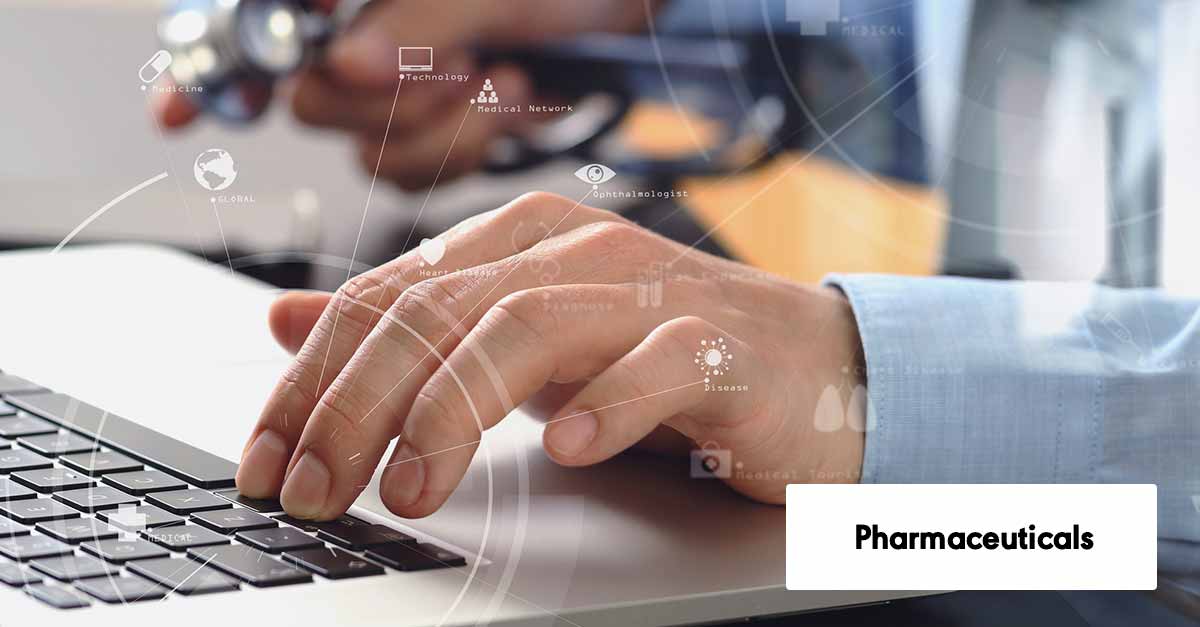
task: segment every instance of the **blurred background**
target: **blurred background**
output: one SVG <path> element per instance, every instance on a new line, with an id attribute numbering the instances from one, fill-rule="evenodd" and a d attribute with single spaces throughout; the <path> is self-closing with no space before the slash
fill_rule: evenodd
<path id="1" fill-rule="evenodd" d="M 1162 236 L 1154 260 L 1125 255 L 1126 284 L 1152 265 L 1149 281 L 1200 292 L 1194 236 L 1200 221 L 1195 208 L 1200 139 L 1199 2 L 1148 3 L 1037 0 L 989 3 L 984 11 L 963 0 L 916 5 L 918 21 L 901 35 L 915 40 L 914 57 L 925 62 L 916 89 L 895 91 L 873 116 L 861 118 L 831 143 L 820 141 L 837 123 L 811 124 L 801 140 L 749 173 L 679 180 L 618 179 L 622 188 L 680 189 L 687 196 L 650 202 L 598 198 L 588 204 L 619 210 L 680 240 L 805 282 L 834 270 L 932 274 L 944 272 L 1060 280 L 1112 278 L 1116 236 Z M 381 179 L 363 216 L 372 180 L 344 136 L 302 126 L 280 105 L 253 127 L 230 128 L 208 120 L 164 137 L 154 121 L 135 72 L 159 47 L 154 29 L 162 6 L 152 0 L 4 0 L 0 2 L 0 78 L 0 248 L 54 245 L 111 199 L 162 171 L 171 176 L 130 196 L 79 233 L 73 243 L 130 240 L 162 242 L 284 285 L 332 288 L 344 280 L 352 254 L 362 270 L 396 255 L 402 246 L 533 189 L 579 198 L 587 189 L 571 175 L 582 163 L 568 159 L 509 175 L 475 175 L 439 184 L 433 192 L 405 192 Z M 700 32 L 743 22 L 782 31 L 799 29 L 794 1 L 738 3 L 684 0 L 668 4 L 653 24 L 656 33 Z M 648 152 L 672 150 L 691 130 L 686 93 L 676 102 L 641 102 L 619 133 Z M 847 94 L 882 94 L 896 81 L 870 59 L 888 33 L 844 28 L 834 35 L 862 68 L 860 84 L 840 87 Z M 212 147 L 228 151 L 238 165 L 237 185 L 226 193 L 252 197 L 253 201 L 216 205 L 190 175 L 196 155 Z M 842 25 L 863 25 L 891 6 L 849 1 L 836 4 Z M 882 124 L 908 130 L 884 158 L 870 141 Z M 844 103 L 843 120 L 863 101 L 825 96 Z M 1131 6 L 1153 6 L 1134 18 L 1121 14 Z M 1135 231 L 1113 234 L 1112 217 Z"/>

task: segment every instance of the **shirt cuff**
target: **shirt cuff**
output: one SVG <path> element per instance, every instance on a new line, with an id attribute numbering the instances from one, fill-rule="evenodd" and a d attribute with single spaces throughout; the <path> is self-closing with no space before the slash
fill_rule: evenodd
<path id="1" fill-rule="evenodd" d="M 839 288 L 852 304 L 863 346 L 869 396 L 862 483 L 991 483 L 1094 482 L 1099 414 L 1096 378 L 1086 375 L 1095 356 L 1084 336 L 1070 326 L 1044 335 L 1024 333 L 1025 296 L 1008 282 L 947 278 L 918 278 L 884 275 L 831 275 L 823 283 Z"/>

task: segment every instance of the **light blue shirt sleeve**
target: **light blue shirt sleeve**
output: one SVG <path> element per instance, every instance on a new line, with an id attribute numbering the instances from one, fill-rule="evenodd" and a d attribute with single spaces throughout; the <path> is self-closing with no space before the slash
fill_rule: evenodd
<path id="1" fill-rule="evenodd" d="M 869 403 L 863 483 L 1153 483 L 1158 485 L 1160 570 L 1200 572 L 1200 366 L 1200 301 L 1149 290 L 1117 290 L 1095 285 L 867 275 L 833 275 L 825 282 L 841 289 L 852 303 L 864 349 Z"/>

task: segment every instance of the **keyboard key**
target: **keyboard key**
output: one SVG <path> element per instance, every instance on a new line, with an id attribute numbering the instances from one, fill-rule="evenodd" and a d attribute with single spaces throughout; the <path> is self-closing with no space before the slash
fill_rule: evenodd
<path id="1" fill-rule="evenodd" d="M 99 486 L 82 489 L 66 491 L 55 494 L 53 498 L 81 511 L 92 513 L 102 510 L 116 508 L 122 505 L 135 505 L 140 503 L 138 498 L 124 493 L 108 486 Z"/>
<path id="2" fill-rule="evenodd" d="M 298 519 L 286 514 L 272 516 L 274 519 L 305 531 L 312 533 L 316 533 L 320 530 L 320 526 L 327 523 L 309 520 Z"/>
<path id="3" fill-rule="evenodd" d="M 52 434 L 26 436 L 18 438 L 18 443 L 25 447 L 45 456 L 54 456 L 93 451 L 98 449 L 98 445 L 94 440 L 88 439 L 73 433 L 61 432 Z"/>
<path id="4" fill-rule="evenodd" d="M 8 450 L 0 451 L 0 474 L 35 469 L 50 468 L 53 464 L 51 460 L 46 458 L 31 451 L 22 449 L 14 449 Z"/>
<path id="5" fill-rule="evenodd" d="M 238 532 L 235 536 L 236 539 L 257 549 L 270 553 L 280 553 L 286 551 L 295 551 L 325 546 L 322 542 L 299 530 L 288 527 L 275 527 L 277 528 L 261 529 Z"/>
<path id="6" fill-rule="evenodd" d="M 0 515 L 6 516 L 24 524 L 35 524 L 40 522 L 52 520 L 76 518 L 80 516 L 79 512 L 69 508 L 62 504 L 49 499 L 29 499 L 0 503 Z"/>
<path id="7" fill-rule="evenodd" d="M 39 583 L 42 581 L 42 577 L 36 573 L 23 568 L 18 564 L 10 562 L 0 562 L 0 582 L 10 586 L 20 586 Z"/>
<path id="8" fill-rule="evenodd" d="M 0 417 L 12 416 L 16 414 L 17 412 L 16 408 L 0 400 Z"/>
<path id="9" fill-rule="evenodd" d="M 96 513 L 97 518 L 103 520 L 116 527 L 132 531 L 138 531 L 148 528 L 154 528 L 181 524 L 185 522 L 184 518 L 153 506 L 143 505 L 131 508 L 119 508 L 115 510 L 102 510 Z"/>
<path id="10" fill-rule="evenodd" d="M 23 412 L 19 412 L 14 416 L 0 417 L 0 437 L 14 439 L 19 437 L 57 433 L 58 429 L 55 425 Z"/>
<path id="11" fill-rule="evenodd" d="M 32 568 L 59 581 L 68 582 L 94 577 L 99 577 L 115 575 L 119 573 L 119 567 L 114 567 L 96 558 L 86 555 L 69 555 L 35 560 L 30 564 Z"/>
<path id="12" fill-rule="evenodd" d="M 68 588 L 41 584 L 27 586 L 25 590 L 28 595 L 40 601 L 59 609 L 71 609 L 88 607 L 90 602 L 73 590 Z"/>
<path id="13" fill-rule="evenodd" d="M 48 537 L 33 535 L 27 535 L 4 540 L 0 540 L 0 554 L 14 561 L 23 562 L 35 559 L 65 555 L 69 555 L 73 553 L 72 547 Z"/>
<path id="14" fill-rule="evenodd" d="M 370 525 L 336 526 L 319 529 L 318 537 L 352 551 L 362 551 L 371 546 L 393 543 L 403 543 L 416 544 L 416 539 L 409 535 L 382 525 Z"/>
<path id="15" fill-rule="evenodd" d="M 313 578 L 308 573 L 283 563 L 261 551 L 241 545 L 196 548 L 188 551 L 190 557 L 233 576 L 256 587 L 268 587 L 311 582 Z"/>
<path id="16" fill-rule="evenodd" d="M 366 576 L 381 575 L 385 572 L 381 567 L 357 556 L 340 549 L 329 547 L 284 553 L 283 558 L 323 577 L 330 579 L 343 579 Z"/>
<path id="17" fill-rule="evenodd" d="M 37 493 L 31 489 L 22 485 L 10 481 L 6 478 L 0 477 L 0 502 L 22 500 L 36 497 Z"/>
<path id="18" fill-rule="evenodd" d="M 39 492 L 45 493 L 89 487 L 93 485 L 92 480 L 86 476 L 71 470 L 60 468 L 41 469 L 21 471 L 12 473 L 8 478 L 29 487 Z"/>
<path id="19" fill-rule="evenodd" d="M 25 526 L 8 519 L 0 518 L 0 539 L 26 535 L 30 534 L 30 529 Z"/>
<path id="20" fill-rule="evenodd" d="M 174 592 L 183 595 L 194 595 L 239 590 L 238 580 L 199 562 L 184 558 L 180 559 L 161 558 L 150 560 L 144 560 L 130 563 L 128 569 L 132 572 L 169 588 Z"/>
<path id="21" fill-rule="evenodd" d="M 144 540 L 138 539 L 129 540 L 121 538 L 91 542 L 86 542 L 80 546 L 83 550 L 107 561 L 118 564 L 136 560 L 169 557 L 169 551 Z"/>
<path id="22" fill-rule="evenodd" d="M 189 485 L 171 476 L 156 470 L 146 470 L 144 471 L 115 473 L 103 477 L 102 481 L 136 496 L 144 496 L 151 493 L 158 492 L 187 489 Z"/>
<path id="23" fill-rule="evenodd" d="M 196 448 L 117 415 L 105 411 L 62 394 L 46 393 L 19 396 L 4 400 L 21 409 L 40 415 L 60 424 L 69 424 L 74 430 L 95 435 L 101 443 L 108 447 L 122 452 L 199 487 L 210 489 L 234 487 L 237 465 L 206 451 Z"/>
<path id="24" fill-rule="evenodd" d="M 176 514 L 187 514 L 206 511 L 232 508 L 232 504 L 228 501 L 217 496 L 207 491 L 198 489 L 189 489 L 150 494 L 146 497 L 147 503 L 160 507 Z"/>
<path id="25" fill-rule="evenodd" d="M 426 570 L 447 567 L 462 566 L 466 563 L 464 558 L 434 545 L 426 543 L 414 545 L 402 543 L 375 546 L 367 550 L 367 556 L 397 570 L 406 571 Z"/>
<path id="26" fill-rule="evenodd" d="M 192 515 L 191 519 L 199 524 L 221 533 L 230 534 L 243 531 L 276 527 L 277 523 L 271 519 L 246 509 L 239 508 L 223 510 L 202 512 Z"/>
<path id="27" fill-rule="evenodd" d="M 112 451 L 94 451 L 86 453 L 82 453 L 60 456 L 59 461 L 66 466 L 74 470 L 93 477 L 111 473 L 137 471 L 143 468 L 142 464 L 120 453 Z"/>
<path id="28" fill-rule="evenodd" d="M 157 584 L 139 577 L 117 577 L 111 578 L 92 579 L 81 581 L 75 583 L 76 588 L 106 603 L 113 604 L 162 599 L 167 595 L 168 590 Z"/>
<path id="29" fill-rule="evenodd" d="M 243 496 L 236 490 L 217 491 L 216 494 L 232 502 L 257 512 L 262 513 L 270 513 L 281 512 L 284 510 L 278 500 L 272 499 L 255 499 Z"/>
<path id="30" fill-rule="evenodd" d="M 36 529 L 42 533 L 63 542 L 70 544 L 76 544 L 87 541 L 105 540 L 115 538 L 119 535 L 119 531 L 95 519 L 89 518 L 80 518 L 78 519 L 51 521 L 38 523 Z"/>
<path id="31" fill-rule="evenodd" d="M 212 530 L 192 524 L 186 524 L 143 530 L 140 534 L 148 540 L 156 544 L 173 551 L 180 552 L 196 547 L 229 544 L 229 538 Z"/>
<path id="32" fill-rule="evenodd" d="M 4 374 L 0 374 L 0 395 L 15 395 L 42 392 L 46 391 L 44 388 L 22 378 L 12 375 Z"/>
<path id="33" fill-rule="evenodd" d="M 345 514 L 338 518 L 331 521 L 317 521 L 298 519 L 284 514 L 282 515 L 272 516 L 277 520 L 312 533 L 316 533 L 322 530 L 331 530 L 335 531 L 343 527 L 370 526 L 371 524 L 356 517 Z"/>

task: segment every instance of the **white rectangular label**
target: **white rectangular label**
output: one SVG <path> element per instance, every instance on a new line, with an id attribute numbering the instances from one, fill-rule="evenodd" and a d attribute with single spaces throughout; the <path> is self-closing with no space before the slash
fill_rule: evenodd
<path id="1" fill-rule="evenodd" d="M 1151 484 L 1052 485 L 1048 484 L 794 485 L 786 487 L 787 542 L 786 586 L 793 590 L 1153 590 L 1156 586 L 1157 554 L 1157 488 Z"/>

